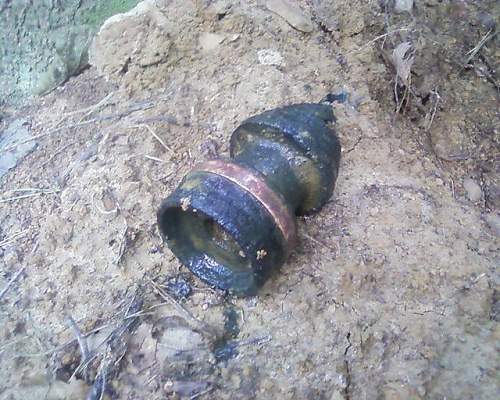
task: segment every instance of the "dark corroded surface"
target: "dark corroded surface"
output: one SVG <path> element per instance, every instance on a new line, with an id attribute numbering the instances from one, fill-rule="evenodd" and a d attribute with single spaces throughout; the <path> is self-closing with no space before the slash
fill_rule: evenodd
<path id="1" fill-rule="evenodd" d="M 292 167 L 296 162 L 295 175 L 299 174 L 303 190 L 309 193 L 309 200 L 301 204 L 296 211 L 300 214 L 313 212 L 322 207 L 332 194 L 338 173 L 341 147 L 339 142 L 330 125 L 336 121 L 331 106 L 326 104 L 297 104 L 271 110 L 245 120 L 236 130 L 231 137 L 231 156 L 237 158 L 241 152 L 245 152 L 245 146 L 241 146 L 239 142 L 246 141 L 249 134 L 257 138 L 272 138 L 278 136 L 287 141 L 284 145 L 288 153 L 292 152 L 300 154 L 306 160 L 297 160 L 297 154 L 293 154 L 290 159 Z M 302 175 L 303 164 L 313 163 L 314 171 L 309 171 Z M 317 174 L 318 178 L 313 177 Z"/>
<path id="2" fill-rule="evenodd" d="M 296 239 L 296 226 L 294 218 L 290 212 L 283 198 L 277 193 L 270 189 L 265 180 L 250 170 L 233 163 L 226 162 L 222 160 L 211 160 L 200 165 L 195 168 L 196 170 L 214 173 L 223 177 L 231 181 L 253 195 L 266 209 L 271 215 L 286 240 L 286 249 L 290 250 Z"/>
<path id="3" fill-rule="evenodd" d="M 331 125 L 334 121 L 331 106 L 324 104 L 298 104 L 269 111 L 248 119 L 239 126 L 231 137 L 231 161 L 217 160 L 209 161 L 199 165 L 185 177 L 178 188 L 163 203 L 158 213 L 158 221 L 161 232 L 173 252 L 191 271 L 209 284 L 242 296 L 254 294 L 274 269 L 282 265 L 293 248 L 296 236 L 296 227 L 293 215 L 310 213 L 320 208 L 331 196 L 337 177 L 340 159 L 340 145 Z"/>
<path id="4" fill-rule="evenodd" d="M 181 261 L 194 273 L 209 284 L 231 291 L 238 295 L 253 295 L 275 265 L 281 265 L 285 260 L 285 240 L 280 230 L 269 213 L 255 197 L 235 183 L 221 176 L 211 173 L 195 171 L 186 176 L 177 190 L 168 198 L 163 203 L 158 214 L 160 228 L 170 247 Z"/>

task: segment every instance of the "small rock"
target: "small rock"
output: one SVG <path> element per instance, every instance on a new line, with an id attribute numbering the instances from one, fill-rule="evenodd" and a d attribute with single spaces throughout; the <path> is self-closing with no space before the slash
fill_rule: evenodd
<path id="1" fill-rule="evenodd" d="M 224 35 L 206 32 L 200 35 L 199 41 L 202 51 L 207 52 L 211 51 L 215 49 L 224 41 L 226 37 Z"/>
<path id="2" fill-rule="evenodd" d="M 397 0 L 395 1 L 394 10 L 398 13 L 407 12 L 411 12 L 413 7 L 414 1 L 415 0 Z"/>
<path id="3" fill-rule="evenodd" d="M 466 134 L 467 130 L 464 121 L 458 121 L 444 120 L 442 121 L 435 121 L 430 132 L 432 145 L 437 156 L 442 159 L 449 161 L 457 161 L 466 159 L 470 156 L 471 148 L 470 140 Z"/>
<path id="4" fill-rule="evenodd" d="M 463 183 L 463 186 L 465 190 L 470 201 L 475 202 L 480 201 L 482 198 L 482 191 L 481 187 L 477 182 L 472 179 L 468 178 L 466 178 Z"/>
<path id="5" fill-rule="evenodd" d="M 300 31 L 308 33 L 313 31 L 313 25 L 311 19 L 302 12 L 299 8 L 285 0 L 268 0 L 266 4 L 267 8 L 271 11 L 282 17 L 284 19 L 294 28 Z"/>
<path id="6" fill-rule="evenodd" d="M 79 157 L 80 162 L 81 161 L 86 161 L 96 156 L 98 152 L 98 143 L 92 143 L 92 144 L 82 151 Z"/>
<path id="7" fill-rule="evenodd" d="M 498 237 L 500 237 L 500 215 L 496 213 L 490 213 L 484 215 L 484 219 L 487 224 L 495 234 Z"/>
<path id="8" fill-rule="evenodd" d="M 283 58 L 279 52 L 275 50 L 269 49 L 263 49 L 258 51 L 258 59 L 260 64 L 264 65 L 268 65 L 279 66 L 282 64 Z"/>
<path id="9" fill-rule="evenodd" d="M 6 250 L 3 256 L 3 259 L 6 269 L 14 269 L 19 262 L 19 256 L 16 250 L 14 249 L 8 249 L 10 250 Z"/>
<path id="10" fill-rule="evenodd" d="M 500 209 L 500 179 L 498 183 L 491 180 L 495 179 L 499 179 L 494 177 L 488 177 L 489 179 L 485 181 L 484 190 L 486 199 L 488 204 L 491 209 Z"/>
<path id="11" fill-rule="evenodd" d="M 177 276 L 168 278 L 165 284 L 167 291 L 178 300 L 185 299 L 189 297 L 192 292 L 192 288 L 187 275 L 180 274 Z"/>
<path id="12" fill-rule="evenodd" d="M 482 12 L 478 14 L 477 18 L 479 23 L 485 27 L 487 29 L 493 29 L 497 26 L 497 22 L 493 14 L 484 12 Z"/>
<path id="13" fill-rule="evenodd" d="M 338 391 L 334 391 L 330 399 L 331 400 L 344 400 L 344 396 L 337 390 Z"/>
<path id="14" fill-rule="evenodd" d="M 164 386 L 165 393 L 173 393 L 177 394 L 182 397 L 190 397 L 195 395 L 207 389 L 210 385 L 210 383 L 205 381 L 168 381 Z"/>
<path id="15" fill-rule="evenodd" d="M 21 160 L 36 147 L 36 141 L 31 141 L 29 140 L 32 136 L 27 127 L 27 121 L 23 119 L 18 119 L 11 123 L 9 127 L 4 131 L 0 133 L 0 178 L 9 170 L 15 167 L 18 163 Z"/>

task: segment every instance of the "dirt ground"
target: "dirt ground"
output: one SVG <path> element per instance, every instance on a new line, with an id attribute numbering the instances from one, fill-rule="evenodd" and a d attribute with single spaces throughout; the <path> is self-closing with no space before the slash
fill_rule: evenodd
<path id="1" fill-rule="evenodd" d="M 38 146 L 0 180 L 0 399 L 155 399 L 172 398 L 235 399 L 495 399 L 499 392 L 499 256 L 500 214 L 498 86 L 498 2 L 416 0 L 411 11 L 402 11 L 390 1 L 299 1 L 300 15 L 272 11 L 277 1 L 212 2 L 152 1 L 146 9 L 104 27 L 90 52 L 92 66 L 60 88 L 22 109 L 4 107 L 0 114 L 1 131 L 22 118 Z M 240 121 L 272 107 L 301 102 L 317 102 L 328 93 L 345 94 L 333 105 L 343 150 L 339 179 L 332 199 L 318 214 L 298 220 L 300 243 L 284 267 L 253 298 L 237 299 L 209 287 L 190 274 L 161 241 L 156 224 L 156 208 L 198 161 L 228 154 L 228 139 Z M 412 47 L 398 59 L 393 50 L 408 42 Z M 401 71 L 403 61 L 410 68 L 409 75 Z"/>

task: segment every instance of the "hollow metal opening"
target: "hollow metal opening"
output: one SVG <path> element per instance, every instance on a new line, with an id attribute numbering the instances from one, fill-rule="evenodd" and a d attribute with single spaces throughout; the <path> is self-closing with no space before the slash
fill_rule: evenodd
<path id="1" fill-rule="evenodd" d="M 170 248 L 179 259 L 194 272 L 198 274 L 202 279 L 209 280 L 215 278 L 220 279 L 239 272 L 247 272 L 251 270 L 250 260 L 235 240 L 224 228 L 211 218 L 200 211 L 184 210 L 180 207 L 173 207 L 164 211 L 160 221 L 160 228 L 165 236 Z"/>

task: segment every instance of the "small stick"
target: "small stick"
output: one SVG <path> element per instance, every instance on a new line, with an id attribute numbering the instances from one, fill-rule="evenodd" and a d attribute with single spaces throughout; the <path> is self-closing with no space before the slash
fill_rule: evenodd
<path id="1" fill-rule="evenodd" d="M 333 249 L 333 248 L 322 241 L 311 236 L 306 233 L 303 233 L 303 236 L 316 243 L 322 246 L 328 250 L 333 251 L 336 255 L 337 253 L 337 249 Z"/>
<path id="2" fill-rule="evenodd" d="M 24 271 L 26 267 L 22 267 L 19 271 L 15 273 L 15 275 L 11 278 L 7 284 L 2 290 L 0 293 L 0 301 L 9 289 L 13 284 L 20 276 Z"/>
<path id="3" fill-rule="evenodd" d="M 0 247 L 2 247 L 13 242 L 15 240 L 25 235 L 29 230 L 30 229 L 25 229 L 27 230 L 17 232 L 9 237 L 1 241 L 0 242 Z"/>
<path id="4" fill-rule="evenodd" d="M 92 119 L 58 127 L 51 129 L 44 133 L 34 136 L 30 138 L 14 144 L 4 149 L 0 150 L 0 152 L 6 152 L 10 150 L 15 148 L 20 145 L 39 138 L 53 134 L 66 129 L 74 128 L 84 126 L 98 122 L 119 119 L 132 113 L 137 111 L 144 110 L 154 107 L 154 104 L 150 103 L 144 103 L 128 109 L 120 113 L 108 115 L 99 116 Z"/>
<path id="5" fill-rule="evenodd" d="M 127 247 L 127 241 L 128 243 L 127 236 L 128 230 L 129 228 L 127 222 L 125 221 L 126 226 L 122 235 L 122 241 L 121 239 L 119 250 L 117 255 L 114 261 L 113 260 L 114 264 L 118 265 L 122 259 Z"/>
<path id="6" fill-rule="evenodd" d="M 13 358 L 27 358 L 42 357 L 50 355 L 62 350 L 77 340 L 76 336 L 75 338 L 71 339 L 64 343 L 50 350 L 44 352 L 38 353 L 22 353 L 14 355 Z M 82 336 L 86 337 L 85 338 L 109 326 L 109 324 L 106 324 L 93 329 Z"/>
<path id="7" fill-rule="evenodd" d="M 67 117 L 83 113 L 88 113 L 78 122 L 80 122 L 86 117 L 92 113 L 101 106 L 105 104 L 112 96 L 115 92 L 112 92 L 107 95 L 101 100 L 97 103 L 88 107 L 66 113 L 63 116 L 52 128 L 55 128 L 61 124 Z"/>
<path id="8" fill-rule="evenodd" d="M 100 101 L 96 104 L 87 108 L 87 109 L 82 111 L 82 112 L 89 111 L 85 113 L 85 115 L 77 122 L 82 122 L 85 118 L 89 116 L 97 110 L 102 106 L 106 104 L 110 98 L 114 95 L 114 92 L 111 92 Z"/>
<path id="9" fill-rule="evenodd" d="M 366 47 L 372 44 L 381 39 L 385 38 L 390 35 L 400 32 L 405 31 L 410 31 L 410 28 L 400 28 L 380 35 L 369 41 L 360 47 L 354 50 L 349 51 L 349 52 L 345 54 L 348 55 L 361 50 Z"/>
<path id="10" fill-rule="evenodd" d="M 12 192 L 35 192 L 50 193 L 54 191 L 54 189 L 35 188 L 21 188 L 17 189 L 13 189 Z"/>
<path id="11" fill-rule="evenodd" d="M 68 318 L 68 324 L 73 331 L 75 335 L 79 345 L 82 356 L 82 360 L 87 360 L 89 357 L 89 351 L 86 339 L 85 339 L 73 318 L 70 315 Z"/>
<path id="12" fill-rule="evenodd" d="M 267 335 L 267 336 L 255 338 L 253 339 L 243 340 L 238 343 L 239 348 L 240 347 L 244 346 L 253 345 L 255 344 L 258 345 L 270 342 L 272 340 L 272 336 L 271 335 Z"/>
<path id="13" fill-rule="evenodd" d="M 143 156 L 147 159 L 161 163 L 166 163 L 168 162 L 164 160 L 159 158 L 147 155 L 145 155 Z"/>
<path id="14" fill-rule="evenodd" d="M 194 400 L 201 396 L 206 394 L 214 390 L 214 388 L 215 387 L 211 386 L 210 387 L 195 394 L 190 397 L 190 400 Z"/>
<path id="15" fill-rule="evenodd" d="M 48 164 L 59 154 L 75 143 L 76 142 L 72 142 L 68 144 L 67 144 L 54 152 L 41 166 L 41 168 L 43 168 Z"/>
<path id="16" fill-rule="evenodd" d="M 431 127 L 435 117 L 437 110 L 439 102 L 441 98 L 436 88 L 434 91 L 431 91 L 432 95 L 433 93 L 436 99 L 434 103 L 429 122 L 427 125 L 426 130 L 429 131 Z"/>
<path id="17" fill-rule="evenodd" d="M 145 127 L 150 133 L 167 151 L 168 152 L 173 155 L 174 153 L 174 151 L 161 139 L 149 125 L 145 124 L 141 124 L 139 125 L 133 125 L 129 127 L 132 128 L 140 128 Z"/>
<path id="18" fill-rule="evenodd" d="M 485 36 L 483 36 L 476 46 L 467 53 L 468 57 L 465 62 L 465 65 L 468 65 L 469 63 L 476 55 L 486 43 L 487 42 L 497 34 L 497 32 L 493 32 L 493 29 L 490 29 Z"/>
<path id="19" fill-rule="evenodd" d="M 0 199 L 0 203 L 5 203 L 13 201 L 22 199 L 36 196 L 40 196 L 42 194 L 55 194 L 59 191 L 56 190 L 52 190 L 54 191 L 39 192 L 35 192 L 28 194 L 19 196 L 9 197 L 11 198 Z"/>
<path id="20" fill-rule="evenodd" d="M 211 336 L 216 337 L 217 335 L 210 326 L 206 323 L 202 321 L 197 318 L 188 310 L 174 298 L 169 294 L 161 289 L 159 285 L 154 282 L 155 281 L 150 280 L 150 282 L 153 287 L 158 293 L 162 298 L 171 304 L 182 314 L 192 321 L 200 331 L 209 333 Z"/>
<path id="21" fill-rule="evenodd" d="M 1 150 L 0 152 L 6 152 L 11 150 L 21 145 L 37 139 L 48 135 L 50 134 L 50 132 L 46 132 L 48 133 L 45 133 L 33 136 L 29 138 L 13 144 Z"/>

